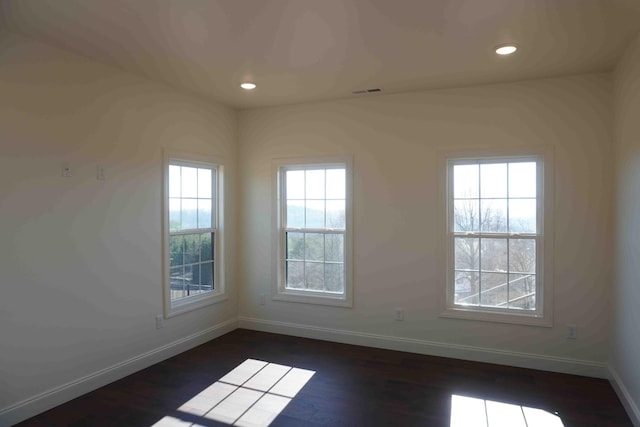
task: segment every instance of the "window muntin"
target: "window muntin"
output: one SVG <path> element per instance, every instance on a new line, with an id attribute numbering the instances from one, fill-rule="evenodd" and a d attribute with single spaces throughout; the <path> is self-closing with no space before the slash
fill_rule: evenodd
<path id="1" fill-rule="evenodd" d="M 274 250 L 277 255 L 277 261 L 274 265 L 273 286 L 273 299 L 278 300 L 350 307 L 352 302 L 351 262 L 352 258 L 351 215 L 351 159 L 347 157 L 280 159 L 274 161 L 274 195 L 276 200 L 274 216 L 276 232 L 274 236 Z"/>
<path id="2" fill-rule="evenodd" d="M 209 157 L 165 149 L 164 158 L 164 284 L 165 316 L 171 316 L 210 304 L 225 299 L 223 282 L 222 243 L 222 165 Z"/>
<path id="3" fill-rule="evenodd" d="M 543 228 L 541 187 L 542 183 L 542 159 L 538 157 L 519 158 L 496 158 L 454 159 L 448 161 L 449 198 L 448 235 L 450 254 L 447 282 L 449 306 L 498 313 L 516 313 L 534 316 L 542 316 L 542 300 L 541 241 Z"/>

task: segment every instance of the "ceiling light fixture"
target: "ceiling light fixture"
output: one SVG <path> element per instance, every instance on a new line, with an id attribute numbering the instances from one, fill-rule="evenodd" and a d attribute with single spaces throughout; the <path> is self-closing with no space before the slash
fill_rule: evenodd
<path id="1" fill-rule="evenodd" d="M 251 90 L 256 88 L 256 85 L 253 83 L 247 82 L 240 84 L 241 88 L 242 88 L 246 90 Z"/>
<path id="2" fill-rule="evenodd" d="M 504 45 L 500 45 L 496 46 L 495 50 L 496 54 L 501 55 L 508 55 L 512 54 L 517 51 L 518 47 L 516 44 L 502 44 Z"/>

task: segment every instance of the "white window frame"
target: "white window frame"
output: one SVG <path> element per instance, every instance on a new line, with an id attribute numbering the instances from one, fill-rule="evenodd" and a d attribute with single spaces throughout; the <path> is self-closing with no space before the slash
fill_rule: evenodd
<path id="1" fill-rule="evenodd" d="M 171 149 L 163 149 L 163 200 L 162 213 L 163 235 L 163 283 L 164 317 L 168 318 L 226 300 L 228 297 L 225 289 L 224 214 L 224 163 L 221 159 L 214 156 L 187 152 Z M 213 199 L 212 220 L 211 228 L 214 235 L 212 243 L 212 250 L 214 254 L 213 283 L 214 289 L 210 292 L 189 296 L 175 300 L 171 300 L 170 279 L 170 248 L 169 241 L 170 237 L 169 218 L 169 166 L 173 164 L 190 167 L 210 168 L 215 175 L 215 185 Z M 199 229 L 194 229 L 193 232 L 197 233 Z"/>
<path id="2" fill-rule="evenodd" d="M 554 277 L 553 266 L 554 257 L 553 253 L 554 171 L 554 163 L 553 146 L 537 146 L 529 148 L 472 149 L 468 150 L 444 151 L 439 153 L 439 183 L 440 195 L 439 200 L 440 226 L 443 231 L 441 245 L 443 249 L 441 263 L 443 270 L 441 274 L 444 308 L 440 316 L 444 317 L 537 326 L 551 327 L 553 323 L 553 281 Z M 516 160 L 535 160 L 537 164 L 537 218 L 536 257 L 536 310 L 525 310 L 461 305 L 454 302 L 454 259 L 453 198 L 452 173 L 454 164 L 471 163 L 478 161 L 485 164 L 492 161 L 501 162 L 510 162 Z M 498 237 L 517 236 L 517 233 L 500 233 Z"/>
<path id="3" fill-rule="evenodd" d="M 353 301 L 353 244 L 352 231 L 353 227 L 352 214 L 352 158 L 348 156 L 313 158 L 312 157 L 277 159 L 273 160 L 273 189 L 272 200 L 274 200 L 273 209 L 273 251 L 275 258 L 272 275 L 272 300 L 346 307 L 353 307 Z M 344 292 L 340 294 L 327 292 L 286 288 L 286 252 L 286 232 L 285 228 L 286 204 L 286 182 L 284 178 L 286 170 L 297 170 L 329 168 L 337 168 L 335 167 L 345 168 L 345 219 L 344 242 Z"/>

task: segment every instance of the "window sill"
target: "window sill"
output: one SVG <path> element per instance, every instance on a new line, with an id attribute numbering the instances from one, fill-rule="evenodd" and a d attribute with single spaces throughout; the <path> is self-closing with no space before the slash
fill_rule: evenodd
<path id="1" fill-rule="evenodd" d="M 165 318 L 169 318 L 208 306 L 228 300 L 228 296 L 224 293 L 215 293 L 203 295 L 199 295 L 185 298 L 171 302 L 169 307 L 166 308 L 165 313 Z"/>
<path id="2" fill-rule="evenodd" d="M 552 327 L 552 318 L 529 313 L 518 314 L 510 312 L 493 312 L 489 310 L 478 310 L 473 308 L 451 307 L 447 307 L 440 315 L 439 317 L 489 322 L 544 327 Z"/>
<path id="3" fill-rule="evenodd" d="M 281 301 L 311 304 L 332 306 L 348 308 L 352 308 L 352 301 L 343 294 L 339 294 L 334 296 L 303 291 L 281 291 L 273 295 L 272 299 L 275 301 Z"/>

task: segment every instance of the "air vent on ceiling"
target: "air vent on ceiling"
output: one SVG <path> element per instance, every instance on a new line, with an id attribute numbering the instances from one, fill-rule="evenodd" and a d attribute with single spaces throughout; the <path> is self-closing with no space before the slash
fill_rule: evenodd
<path id="1" fill-rule="evenodd" d="M 366 89 L 356 90 L 352 91 L 352 94 L 361 95 L 359 94 L 375 93 L 379 93 L 383 90 L 380 88 L 368 88 L 370 89 Z"/>

